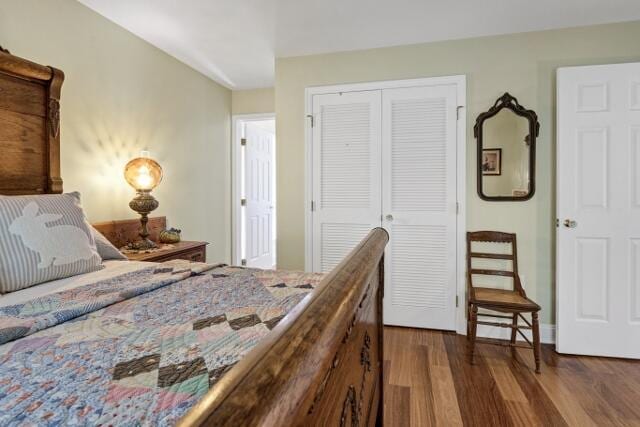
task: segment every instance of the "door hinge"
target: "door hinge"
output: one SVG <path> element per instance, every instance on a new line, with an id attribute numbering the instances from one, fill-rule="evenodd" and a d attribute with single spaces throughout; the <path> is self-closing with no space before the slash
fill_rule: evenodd
<path id="1" fill-rule="evenodd" d="M 312 212 L 315 211 L 315 201 L 311 201 L 311 210 Z"/>
<path id="2" fill-rule="evenodd" d="M 246 142 L 246 138 L 241 138 L 240 143 L 241 141 L 241 146 L 246 146 L 247 140 Z"/>
<path id="3" fill-rule="evenodd" d="M 246 259 L 242 259 L 241 261 L 241 265 L 244 266 L 248 265 L 247 264 L 247 260 Z"/>
<path id="4" fill-rule="evenodd" d="M 456 307 L 460 306 L 459 305 L 459 298 L 457 294 L 456 296 L 456 300 L 455 298 L 456 303 Z"/>
<path id="5" fill-rule="evenodd" d="M 456 215 L 459 214 L 460 209 L 460 205 L 459 202 L 456 202 Z"/>
<path id="6" fill-rule="evenodd" d="M 246 206 L 247 202 L 246 198 L 242 198 L 240 202 L 241 206 Z"/>
<path id="7" fill-rule="evenodd" d="M 459 120 L 460 116 L 460 110 L 465 107 L 463 106 L 457 106 L 456 109 L 456 120 Z"/>
<path id="8" fill-rule="evenodd" d="M 310 119 L 310 123 L 312 128 L 314 127 L 314 116 L 310 114 L 305 117 L 308 117 Z"/>

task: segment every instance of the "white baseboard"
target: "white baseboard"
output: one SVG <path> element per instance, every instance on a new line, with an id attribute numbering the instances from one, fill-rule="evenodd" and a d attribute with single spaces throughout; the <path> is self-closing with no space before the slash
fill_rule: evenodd
<path id="1" fill-rule="evenodd" d="M 489 338 L 502 339 L 506 340 L 510 339 L 511 329 L 484 325 L 478 325 L 477 336 L 482 337 Z M 549 324 L 540 324 L 540 339 L 542 343 L 549 344 L 555 344 L 555 325 Z M 531 339 L 531 331 L 528 330 L 523 331 L 527 338 Z M 521 336 L 518 333 L 518 340 L 523 340 Z"/>

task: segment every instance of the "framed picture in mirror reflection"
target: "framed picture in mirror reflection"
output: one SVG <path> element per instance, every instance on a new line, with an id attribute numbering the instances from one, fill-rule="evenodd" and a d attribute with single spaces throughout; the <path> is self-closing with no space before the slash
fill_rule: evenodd
<path id="1" fill-rule="evenodd" d="M 501 175 L 502 165 L 501 166 L 502 158 L 502 149 L 498 148 L 492 148 L 490 149 L 483 149 L 482 154 L 482 171 L 483 175 Z"/>

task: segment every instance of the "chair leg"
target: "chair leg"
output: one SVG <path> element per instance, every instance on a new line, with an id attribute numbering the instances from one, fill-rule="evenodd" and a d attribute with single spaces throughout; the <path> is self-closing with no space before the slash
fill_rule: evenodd
<path id="1" fill-rule="evenodd" d="M 470 339 L 471 327 L 471 305 L 469 302 L 467 305 L 467 331 L 466 335 L 467 341 Z"/>
<path id="2" fill-rule="evenodd" d="M 511 346 L 511 353 L 512 357 L 516 357 L 516 346 L 515 348 L 517 331 L 518 317 L 519 313 L 515 313 L 513 316 L 512 325 L 511 336 L 510 340 Z"/>
<path id="3" fill-rule="evenodd" d="M 540 339 L 539 326 L 538 313 L 533 311 L 532 316 L 532 324 L 533 346 L 534 356 L 536 369 L 536 373 L 540 373 Z"/>
<path id="4" fill-rule="evenodd" d="M 477 314 L 478 310 L 477 306 L 473 305 L 471 306 L 470 321 L 470 333 L 468 337 L 468 346 L 469 360 L 470 364 L 474 364 L 474 356 L 475 344 L 477 328 Z"/>

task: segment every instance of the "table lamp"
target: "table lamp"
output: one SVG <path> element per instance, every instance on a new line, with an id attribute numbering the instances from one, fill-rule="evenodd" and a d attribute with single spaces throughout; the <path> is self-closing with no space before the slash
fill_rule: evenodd
<path id="1" fill-rule="evenodd" d="M 134 159 L 128 162 L 124 170 L 124 175 L 127 183 L 135 189 L 137 194 L 129 204 L 130 208 L 141 215 L 141 225 L 140 240 L 129 244 L 130 249 L 144 250 L 156 248 L 156 244 L 148 238 L 149 235 L 147 227 L 149 213 L 156 209 L 159 205 L 158 201 L 149 193 L 161 182 L 163 173 L 160 165 L 155 161 L 148 157 L 149 153 L 143 150 L 140 157 Z"/>

